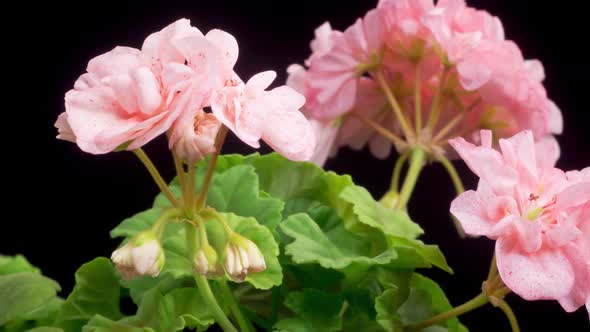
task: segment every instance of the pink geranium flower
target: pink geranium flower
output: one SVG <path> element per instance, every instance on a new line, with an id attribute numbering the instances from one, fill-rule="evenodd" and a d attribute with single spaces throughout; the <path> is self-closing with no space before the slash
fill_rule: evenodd
<path id="1" fill-rule="evenodd" d="M 316 38 L 312 43 L 312 48 L 314 52 L 308 61 L 309 69 L 308 90 L 308 108 L 314 118 L 333 119 L 349 111 L 354 105 L 358 81 L 365 67 L 373 65 L 378 61 L 384 29 L 381 14 L 376 10 L 372 10 L 362 19 L 358 19 L 356 23 L 343 32 L 335 31 L 329 31 L 329 25 L 324 25 L 316 30 Z"/>
<path id="2" fill-rule="evenodd" d="M 288 86 L 283 86 L 267 91 L 266 90 L 275 79 L 276 73 L 272 71 L 266 71 L 255 75 L 244 84 L 237 76 L 232 83 L 215 92 L 212 98 L 211 107 L 215 116 L 244 142 L 249 145 L 256 148 L 260 147 L 259 140 L 263 140 L 275 150 L 289 159 L 298 161 L 309 160 L 314 152 L 316 141 L 312 127 L 305 117 L 299 110 L 305 103 L 305 98 L 300 94 Z"/>
<path id="3" fill-rule="evenodd" d="M 558 300 L 567 311 L 572 311 L 585 304 L 589 297 L 590 263 L 590 235 L 588 227 L 590 212 L 590 179 L 586 177 L 576 177 L 574 172 L 571 180 L 563 171 L 553 167 L 559 153 L 554 142 L 544 141 L 536 146 L 531 131 L 524 131 L 511 138 L 499 140 L 500 152 L 492 148 L 491 131 L 481 131 L 482 146 L 475 146 L 461 138 L 451 139 L 451 144 L 480 179 L 477 191 L 467 191 L 454 200 L 451 206 L 451 212 L 461 223 L 466 233 L 475 236 L 485 236 L 497 240 L 496 251 L 498 270 L 503 281 L 510 289 L 527 300 L 552 299 Z"/>
<path id="4" fill-rule="evenodd" d="M 74 88 L 67 93 L 65 98 L 66 106 L 67 120 L 76 138 L 76 142 L 81 149 L 89 153 L 100 154 L 112 151 L 126 143 L 131 142 L 128 148 L 133 149 L 142 145 L 132 141 L 146 142 L 167 130 L 170 118 L 175 119 L 179 114 L 178 109 L 169 109 L 163 106 L 163 92 L 159 81 L 150 68 L 150 63 L 139 50 L 125 47 L 118 47 L 113 50 L 91 60 L 88 65 L 87 72 L 76 81 Z"/>
<path id="5" fill-rule="evenodd" d="M 206 113 L 201 109 L 196 109 L 191 112 L 186 112 L 178 119 L 173 132 L 169 139 L 169 145 L 179 158 L 191 164 L 197 162 L 209 154 L 216 152 L 215 141 L 219 130 L 221 126 L 221 122 L 211 113 Z"/>

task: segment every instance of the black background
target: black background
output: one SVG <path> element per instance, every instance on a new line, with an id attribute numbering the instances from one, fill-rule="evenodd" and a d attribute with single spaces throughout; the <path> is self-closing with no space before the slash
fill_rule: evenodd
<path id="1" fill-rule="evenodd" d="M 144 169 L 131 153 L 115 153 L 103 156 L 86 155 L 72 144 L 55 140 L 54 120 L 63 109 L 63 95 L 84 70 L 88 60 L 119 45 L 139 47 L 147 35 L 182 17 L 190 18 L 193 24 L 203 31 L 218 27 L 231 33 L 238 39 L 241 55 L 235 70 L 243 77 L 268 69 L 277 70 L 280 84 L 286 79 L 285 68 L 292 63 L 301 63 L 308 55 L 314 28 L 329 19 L 335 29 L 344 29 L 374 5 L 376 1 L 343 1 L 309 0 L 262 2 L 258 1 L 169 1 L 158 2 L 81 2 L 44 8 L 23 1 L 24 8 L 3 9 L 3 103 L 1 128 L 3 133 L 1 186 L 3 211 L 0 223 L 0 252 L 4 254 L 24 254 L 47 275 L 59 281 L 67 294 L 73 285 L 73 274 L 77 267 L 97 256 L 109 256 L 118 243 L 110 239 L 108 232 L 123 219 L 150 206 L 157 191 Z M 560 6 L 554 1 L 471 0 L 470 5 L 490 11 L 502 19 L 508 38 L 517 41 L 527 58 L 539 58 L 545 63 L 547 77 L 546 86 L 549 94 L 564 111 L 565 133 L 558 138 L 562 146 L 562 158 L 558 165 L 567 170 L 590 166 L 590 135 L 588 131 L 588 56 L 586 52 L 589 31 L 586 10 L 572 1 Z M 459 304 L 477 294 L 487 271 L 494 244 L 486 239 L 459 240 L 448 217 L 448 206 L 454 195 L 451 183 L 439 165 L 433 165 L 423 172 L 410 207 L 411 216 L 426 229 L 425 242 L 440 244 L 456 274 L 450 275 L 432 270 L 425 272 L 441 283 L 453 304 Z M 555 301 L 530 303 L 510 294 L 509 299 L 519 318 L 523 331 L 588 331 L 587 313 L 584 309 L 572 314 L 565 313 Z M 351 175 L 357 183 L 365 186 L 378 198 L 387 188 L 394 157 L 386 161 L 376 161 L 366 151 L 354 152 L 343 148 L 336 159 L 328 161 L 327 168 Z M 474 331 L 508 331 L 509 327 L 500 311 L 490 306 L 464 316 L 461 320 Z M 149 143 L 146 148 L 167 179 L 173 175 L 173 167 L 163 140 Z M 231 136 L 223 152 L 252 152 Z M 468 188 L 474 188 L 476 180 L 461 162 L 456 162 Z"/>

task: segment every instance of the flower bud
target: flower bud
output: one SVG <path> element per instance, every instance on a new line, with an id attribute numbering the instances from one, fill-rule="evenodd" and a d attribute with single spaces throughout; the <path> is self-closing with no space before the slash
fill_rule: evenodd
<path id="1" fill-rule="evenodd" d="M 195 254 L 194 259 L 194 269 L 196 273 L 204 275 L 208 277 L 212 277 L 219 276 L 223 274 L 223 270 L 219 264 L 218 256 L 214 248 L 210 245 L 206 244 L 199 249 Z"/>
<path id="2" fill-rule="evenodd" d="M 170 148 L 183 160 L 190 163 L 194 163 L 199 161 L 206 156 L 215 152 L 215 140 L 221 124 L 213 114 L 209 114 L 200 109 L 192 112 L 188 112 L 180 118 L 177 121 L 169 141 Z"/>
<path id="3" fill-rule="evenodd" d="M 238 282 L 242 282 L 249 273 L 255 273 L 260 272 L 266 269 L 266 266 L 264 258 L 258 247 L 251 241 L 239 235 L 235 234 L 231 236 L 230 240 L 225 249 L 225 261 L 224 263 L 225 269 L 231 278 Z"/>
<path id="4" fill-rule="evenodd" d="M 164 265 L 165 261 L 163 250 L 155 234 L 151 231 L 146 231 L 138 235 L 122 247 L 114 251 L 111 257 L 117 268 L 124 278 L 129 280 L 142 275 L 150 275 L 154 277 L 158 276 Z"/>

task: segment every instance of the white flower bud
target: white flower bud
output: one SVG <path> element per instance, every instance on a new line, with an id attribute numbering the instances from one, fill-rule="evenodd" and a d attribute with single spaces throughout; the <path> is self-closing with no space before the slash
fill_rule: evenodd
<path id="1" fill-rule="evenodd" d="M 229 276 L 234 280 L 238 282 L 243 282 L 249 273 L 255 273 L 263 271 L 266 267 L 264 258 L 258 247 L 251 241 L 241 236 L 234 234 L 227 245 L 225 251 L 225 258 L 224 267 Z"/>
<path id="2" fill-rule="evenodd" d="M 197 251 L 194 257 L 194 269 L 197 274 L 201 274 L 210 277 L 219 276 L 223 274 L 223 271 L 219 265 L 218 256 L 214 248 L 209 245 L 205 245 Z"/>
<path id="3" fill-rule="evenodd" d="M 132 279 L 135 277 L 143 275 L 149 275 L 154 277 L 158 276 L 164 265 L 165 261 L 163 250 L 154 233 L 149 231 L 140 234 L 122 247 L 114 251 L 111 257 L 117 268 L 125 279 Z"/>

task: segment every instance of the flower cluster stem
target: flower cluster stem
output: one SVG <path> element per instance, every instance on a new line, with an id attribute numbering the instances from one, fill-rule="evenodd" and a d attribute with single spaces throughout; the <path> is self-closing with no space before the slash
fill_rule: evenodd
<path id="1" fill-rule="evenodd" d="M 450 319 L 471 311 L 480 307 L 486 304 L 490 301 L 486 294 L 483 293 L 461 305 L 456 307 L 449 311 L 442 313 L 422 322 L 409 326 L 404 330 L 408 332 L 416 332 L 426 328 L 446 321 Z"/>
<path id="2" fill-rule="evenodd" d="M 426 159 L 426 153 L 422 148 L 416 147 L 411 153 L 410 157 L 409 168 L 404 181 L 396 207 L 399 209 L 405 209 L 408 202 L 411 196 L 416 184 L 420 173 L 424 166 Z"/>
<path id="3" fill-rule="evenodd" d="M 456 191 L 457 195 L 461 194 L 465 191 L 464 186 L 461 179 L 452 163 L 443 155 L 438 156 L 439 161 L 443 166 L 449 175 L 452 181 Z M 466 238 L 465 232 L 459 221 L 453 216 L 451 216 L 457 232 L 461 238 Z"/>
<path id="4" fill-rule="evenodd" d="M 156 184 L 164 195 L 165 195 L 172 205 L 176 207 L 180 207 L 179 203 L 164 180 L 155 166 L 143 149 L 139 148 L 131 151 L 135 152 L 134 153 L 144 165 L 154 180 Z"/>
<path id="5" fill-rule="evenodd" d="M 202 210 L 205 206 L 210 184 L 212 179 L 215 172 L 216 163 L 222 148 L 224 142 L 227 135 L 228 129 L 226 126 L 222 125 L 217 135 L 215 143 L 215 151 L 211 157 L 205 177 L 198 197 L 196 201 L 196 207 L 198 211 Z"/>
<path id="6" fill-rule="evenodd" d="M 409 125 L 407 120 L 392 90 L 382 70 L 376 70 L 376 76 L 377 80 L 385 93 L 388 100 L 393 110 L 403 132 L 407 139 L 413 137 L 413 132 Z"/>
<path id="7" fill-rule="evenodd" d="M 207 304 L 208 307 L 214 317 L 216 322 L 220 325 L 225 332 L 238 332 L 226 315 L 218 303 L 210 287 L 208 280 L 204 276 L 200 275 L 196 275 L 195 280 L 200 294 Z M 242 331 L 248 331 L 247 329 Z"/>
<path id="8" fill-rule="evenodd" d="M 255 331 L 253 327 L 243 314 L 236 299 L 235 298 L 230 288 L 225 280 L 221 280 L 217 282 L 223 294 L 223 298 L 227 301 L 233 316 L 238 324 L 239 328 L 241 332 L 253 332 Z"/>

